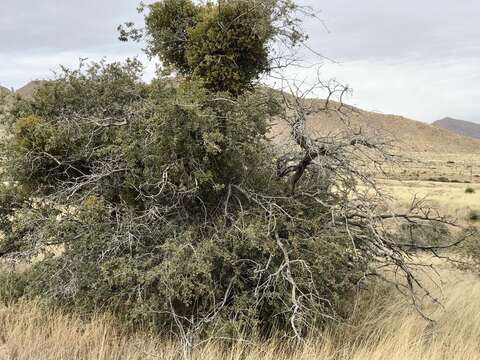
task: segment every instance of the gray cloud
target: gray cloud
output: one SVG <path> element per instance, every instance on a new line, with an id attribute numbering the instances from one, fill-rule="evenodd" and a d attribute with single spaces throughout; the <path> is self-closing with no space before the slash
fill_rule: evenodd
<path id="1" fill-rule="evenodd" d="M 114 1 L 110 0 L 84 0 L 80 1 L 72 0 L 2 0 L 0 15 L 0 32 L 2 36 L 2 41 L 0 46 L 1 52 L 20 52 L 40 49 L 46 51 L 55 52 L 73 51 L 81 49 L 87 51 L 93 49 L 99 50 L 104 46 L 111 48 L 116 39 L 115 27 L 122 22 L 138 17 L 135 11 L 137 0 Z M 123 52 L 118 45 L 118 51 Z"/>
<path id="2" fill-rule="evenodd" d="M 52 76 L 52 70 L 58 69 L 58 65 L 77 66 L 79 57 L 87 57 L 93 60 L 99 60 L 104 57 L 110 60 L 116 60 L 141 54 L 141 48 L 139 44 L 123 43 L 119 42 L 116 27 L 126 21 L 142 22 L 141 16 L 136 12 L 138 0 L 41 0 L 1 0 L 0 7 L 0 32 L 2 39 L 0 43 L 0 85 L 17 88 L 33 78 L 47 78 Z"/>
<path id="3" fill-rule="evenodd" d="M 338 0 L 319 3 L 314 0 L 302 0 L 301 3 L 316 7 L 320 5 L 322 11 L 320 15 L 331 33 L 316 32 L 312 42 L 321 51 L 338 60 L 383 60 L 395 62 L 426 60 L 440 61 L 444 58 L 473 57 L 479 58 L 480 52 L 480 28 L 477 23 L 480 12 L 480 3 L 476 0 L 453 1 L 449 0 L 394 1 L 374 0 L 359 1 L 349 0 Z M 311 21 L 307 25 L 309 29 L 316 29 L 319 25 Z"/>
<path id="4" fill-rule="evenodd" d="M 351 85 L 355 91 L 351 101 L 362 107 L 383 112 L 400 114 L 424 121 L 432 121 L 446 115 L 480 122 L 480 28 L 477 23 L 480 16 L 480 3 L 476 0 L 453 1 L 449 0 L 395 1 L 373 0 L 358 1 L 350 0 L 338 0 L 320 3 L 314 0 L 301 0 L 302 4 L 322 7 L 320 15 L 330 32 L 325 31 L 317 21 L 307 21 L 306 28 L 312 35 L 310 46 L 329 58 L 336 60 L 339 64 L 325 63 L 324 76 L 333 76 Z"/>
<path id="5" fill-rule="evenodd" d="M 356 90 L 350 101 L 359 106 L 372 110 L 401 114 L 421 120 L 430 121 L 442 116 L 450 116 L 480 121 L 480 29 L 478 22 L 480 7 L 478 0 L 416 0 L 393 1 L 377 0 L 339 0 L 324 2 L 313 0 L 298 0 L 302 4 L 311 5 L 322 11 L 320 15 L 330 32 L 327 32 L 319 22 L 308 20 L 305 28 L 311 35 L 311 46 L 326 56 L 335 60 L 338 64 L 326 62 L 322 70 L 325 77 L 335 77 L 350 84 Z M 97 60 L 103 57 L 114 60 L 142 53 L 139 44 L 124 44 L 117 41 L 116 25 L 131 20 L 141 23 L 141 16 L 135 12 L 138 0 L 0 0 L 0 85 L 18 88 L 30 79 L 49 77 L 58 64 L 75 66 L 80 56 Z M 153 64 L 149 64 L 148 74 L 152 72 Z M 304 55 L 312 60 L 311 55 Z"/>

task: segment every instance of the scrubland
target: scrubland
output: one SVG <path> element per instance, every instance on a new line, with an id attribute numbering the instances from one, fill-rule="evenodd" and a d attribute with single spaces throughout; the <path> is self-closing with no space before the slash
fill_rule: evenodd
<path id="1" fill-rule="evenodd" d="M 398 180 L 432 181 L 443 183 L 480 183 L 480 157 L 476 150 L 472 149 L 471 153 L 415 152 L 401 151 L 399 161 L 393 164 L 387 170 L 387 178 Z M 383 177 L 381 173 L 379 176 Z"/>
<path id="2" fill-rule="evenodd" d="M 419 260 L 428 265 L 434 263 L 436 268 L 420 275 L 428 282 L 439 302 L 425 301 L 425 312 L 434 322 L 425 320 L 406 297 L 387 285 L 379 284 L 359 291 L 356 297 L 356 306 L 350 318 L 329 326 L 320 334 L 311 337 L 300 347 L 292 347 L 288 340 L 279 338 L 266 343 L 255 339 L 236 341 L 228 346 L 213 340 L 201 344 L 195 349 L 194 359 L 205 360 L 300 360 L 329 359 L 333 360 L 416 359 L 438 360 L 443 359 L 480 359 L 480 278 L 471 272 L 462 271 L 445 261 L 420 255 Z M 0 360 L 100 359 L 181 359 L 181 346 L 177 342 L 145 332 L 128 333 L 110 317 L 102 315 L 86 320 L 76 315 L 67 314 L 47 308 L 36 302 L 21 302 L 10 306 L 0 305 Z M 480 207 L 480 183 L 467 183 L 408 180 L 381 180 L 380 184 L 390 194 L 397 207 L 407 207 L 414 197 L 427 199 L 444 214 L 455 217 L 463 224 L 472 225 L 466 218 L 469 210 Z M 464 192 L 467 187 L 474 189 L 473 193 Z"/>
<path id="3" fill-rule="evenodd" d="M 284 338 L 266 343 L 254 340 L 239 341 L 227 348 L 214 341 L 202 344 L 196 350 L 194 359 L 209 360 L 277 360 L 350 359 L 363 360 L 386 359 L 426 359 L 430 360 L 451 359 L 480 359 L 480 281 L 475 275 L 461 271 L 437 259 L 423 258 L 424 264 L 436 263 L 440 273 L 432 278 L 438 285 L 431 284 L 440 303 L 428 302 L 424 312 L 436 322 L 425 321 L 407 300 L 397 292 L 380 285 L 358 292 L 356 306 L 351 318 L 341 323 L 330 325 L 321 335 L 311 338 L 301 347 L 292 349 Z M 68 359 L 181 359 L 180 346 L 174 342 L 145 333 L 126 334 L 108 315 L 84 321 L 75 316 L 67 315 L 47 309 L 35 302 L 23 302 L 18 304 L 0 307 L 0 359 L 37 359 L 41 360 Z"/>
<path id="4" fill-rule="evenodd" d="M 431 206 L 439 211 L 443 215 L 449 216 L 455 219 L 460 225 L 470 225 L 468 215 L 471 211 L 480 210 L 480 183 L 460 183 L 427 181 L 405 180 L 382 180 L 378 182 L 386 192 L 392 196 L 392 201 L 396 207 L 404 208 L 409 206 L 414 198 L 427 201 Z M 472 188 L 472 192 L 465 191 Z"/>
<path id="5" fill-rule="evenodd" d="M 143 65 L 137 58 L 109 64 L 80 62 L 78 70 L 61 69 L 53 80 L 1 101 L 0 120 L 11 140 L 2 142 L 0 203 L 1 257 L 17 264 L 0 264 L 0 271 L 18 271 L 4 276 L 0 289 L 0 360 L 107 359 L 263 360 L 480 359 L 480 294 L 478 241 L 462 253 L 438 242 L 441 235 L 452 240 L 471 232 L 451 233 L 442 215 L 457 217 L 461 225 L 477 225 L 480 188 L 480 141 L 401 117 L 368 112 L 341 104 L 350 89 L 335 81 L 316 81 L 308 91 L 278 73 L 280 83 L 291 95 L 260 89 L 258 79 L 292 63 L 290 51 L 307 45 L 300 18 L 316 15 L 293 1 L 218 2 L 160 1 L 145 9 L 145 28 L 136 29 L 131 21 L 118 27 L 120 40 L 146 40 L 146 53 L 167 65 L 150 84 L 143 83 Z M 371 191 L 377 177 L 391 198 L 394 210 L 380 191 Z M 388 169 L 379 169 L 397 151 L 406 153 Z M 440 215 L 414 201 L 428 197 Z M 328 101 L 310 99 L 320 89 L 328 92 Z M 240 328 L 253 334 L 268 334 L 268 341 L 250 334 L 242 337 Z M 473 263 L 460 268 L 450 258 Z M 423 235 L 416 244 L 413 232 Z M 195 344 L 186 348 L 179 339 Z M 282 43 L 280 54 L 271 50 Z M 266 147 L 265 136 L 275 139 Z M 401 207 L 410 211 L 394 214 Z"/>

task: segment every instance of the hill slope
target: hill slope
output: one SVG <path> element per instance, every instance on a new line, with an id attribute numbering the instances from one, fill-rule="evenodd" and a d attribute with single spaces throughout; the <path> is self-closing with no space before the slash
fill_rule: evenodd
<path id="1" fill-rule="evenodd" d="M 10 90 L 7 88 L 0 85 L 0 94 L 5 93 L 10 93 Z"/>
<path id="2" fill-rule="evenodd" d="M 348 121 L 351 127 L 376 136 L 381 136 L 395 140 L 395 144 L 401 151 L 414 152 L 419 152 L 480 154 L 480 140 L 460 135 L 442 128 L 396 115 L 389 115 L 366 111 L 350 107 L 344 118 Z M 337 113 L 330 112 L 311 115 L 307 125 L 312 133 L 322 136 L 327 136 L 348 129 Z M 280 142 L 285 141 L 289 138 L 288 127 L 280 121 L 273 125 L 272 134 Z M 312 100 L 314 105 L 322 106 L 324 102 L 320 100 Z"/>
<path id="3" fill-rule="evenodd" d="M 465 136 L 474 137 L 472 138 L 480 139 L 480 125 L 472 122 L 446 117 L 446 118 L 433 122 L 432 125 L 449 130 L 458 134 Z"/>
<path id="4" fill-rule="evenodd" d="M 28 83 L 24 86 L 17 90 L 16 89 L 16 93 L 23 97 L 32 97 L 34 93 L 45 81 L 43 80 L 33 80 Z"/>

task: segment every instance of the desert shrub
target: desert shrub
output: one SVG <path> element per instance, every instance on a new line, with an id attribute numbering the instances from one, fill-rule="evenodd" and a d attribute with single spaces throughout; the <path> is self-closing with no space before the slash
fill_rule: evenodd
<path id="1" fill-rule="evenodd" d="M 4 145 L 4 179 L 17 185 L 4 186 L 0 192 L 3 238 L 0 243 L 2 252 L 31 258 L 41 252 L 42 260 L 34 263 L 20 278 L 5 282 L 5 290 L 17 296 L 40 297 L 52 304 L 91 315 L 101 309 L 115 314 L 132 326 L 147 325 L 160 332 L 169 332 L 177 318 L 189 326 L 187 319 L 209 319 L 221 304 L 222 311 L 202 329 L 232 334 L 251 331 L 267 334 L 274 331 L 289 332 L 291 319 L 290 305 L 286 308 L 285 301 L 291 297 L 291 286 L 279 272 L 285 265 L 285 255 L 278 242 L 289 248 L 288 255 L 293 262 L 289 270 L 295 278 L 297 291 L 310 295 L 303 300 L 308 310 L 302 315 L 305 322 L 321 324 L 329 316 L 340 316 L 348 306 L 349 295 L 366 272 L 367 258 L 351 252 L 351 241 L 343 228 L 331 228 L 327 220 L 331 215 L 313 199 L 284 197 L 285 181 L 274 176 L 276 169 L 271 148 L 266 140 L 269 117 L 278 112 L 278 104 L 271 93 L 246 91 L 236 98 L 226 92 L 215 94 L 222 101 L 213 101 L 211 92 L 191 81 L 172 88 L 167 81 L 157 80 L 150 85 L 142 84 L 139 63 L 132 61 L 125 64 L 96 64 L 65 73 L 39 90 L 32 100 L 19 100 L 6 123 L 13 140 Z M 323 182 L 304 182 L 310 190 L 328 192 L 329 176 L 323 175 Z M 279 198 L 269 217 L 262 204 L 250 194 L 264 198 Z M 63 251 L 53 251 L 60 245 Z"/>
<path id="2" fill-rule="evenodd" d="M 25 289 L 28 283 L 26 278 L 23 273 L 16 272 L 12 271 L 0 271 L 0 304 L 8 305 L 17 301 L 25 294 Z"/>
<path id="3" fill-rule="evenodd" d="M 471 221 L 476 221 L 480 220 L 480 211 L 476 210 L 470 210 L 467 216 L 467 219 Z"/>
<path id="4" fill-rule="evenodd" d="M 473 188 L 469 187 L 468 186 L 465 190 L 465 193 L 471 194 L 476 192 L 475 191 Z"/>
<path id="5" fill-rule="evenodd" d="M 398 236 L 399 242 L 412 245 L 431 246 L 448 243 L 452 241 L 452 235 L 447 225 L 433 222 L 428 224 L 416 223 L 404 223 L 400 225 Z"/>
<path id="6" fill-rule="evenodd" d="M 459 248 L 459 253 L 464 261 L 457 264 L 461 269 L 473 271 L 480 274 L 480 231 L 477 227 L 472 227 L 462 231 L 459 235 L 459 237 L 462 241 L 461 245 Z"/>
<path id="7" fill-rule="evenodd" d="M 361 187 L 373 185 L 366 165 L 362 172 L 360 155 L 365 148 L 389 159 L 382 142 L 376 145 L 356 131 L 333 139 L 313 139 L 305 132 L 307 116 L 312 113 L 307 101 L 255 86 L 255 79 L 267 72 L 271 64 L 269 48 L 275 38 L 286 37 L 293 46 L 301 39 L 293 14 L 297 6 L 288 0 L 228 1 L 198 5 L 182 0 L 165 0 L 152 5 L 146 19 L 151 52 L 157 55 L 180 76 L 174 81 L 160 76 L 149 84 L 142 82 L 142 65 L 134 59 L 121 63 L 82 64 L 78 70 L 66 69 L 36 92 L 32 99 L 17 99 L 1 116 L 9 140 L 1 144 L 0 205 L 0 255 L 35 261 L 22 275 L 5 282 L 7 293 L 26 298 L 40 297 L 47 303 L 87 315 L 103 311 L 111 312 L 131 326 L 147 326 L 158 332 L 178 334 L 191 345 L 192 338 L 216 334 L 227 336 L 280 333 L 300 339 L 329 320 L 340 318 L 353 302 L 352 292 L 366 276 L 373 261 L 405 271 L 412 284 L 403 246 L 393 243 L 384 221 L 396 219 L 391 213 L 385 213 L 381 193 L 366 196 Z M 296 149 L 284 154 L 268 140 L 269 125 L 280 116 L 289 123 Z M 415 221 L 432 222 L 427 210 L 413 206 L 411 210 Z"/>

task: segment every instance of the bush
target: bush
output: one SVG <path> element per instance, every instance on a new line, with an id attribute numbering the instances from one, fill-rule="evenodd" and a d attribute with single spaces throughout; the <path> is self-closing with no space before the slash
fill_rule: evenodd
<path id="1" fill-rule="evenodd" d="M 196 4 L 190 0 L 163 0 L 150 5 L 145 17 L 147 40 L 150 54 L 158 55 L 165 65 L 191 79 L 201 81 L 206 88 L 217 91 L 224 91 L 238 95 L 247 88 L 252 88 L 253 83 L 260 75 L 271 70 L 273 42 L 281 38 L 286 45 L 294 46 L 306 38 L 299 30 L 299 20 L 295 14 L 297 7 L 291 0 L 230 0 L 219 3 Z M 129 38 L 125 33 L 123 38 Z"/>
<path id="2" fill-rule="evenodd" d="M 480 274 L 480 231 L 477 227 L 473 227 L 463 230 L 459 235 L 459 239 L 463 240 L 459 249 L 460 255 L 466 260 L 457 264 L 461 269 L 466 270 L 474 271 Z"/>
<path id="3" fill-rule="evenodd" d="M 24 274 L 16 272 L 10 271 L 0 271 L 0 304 L 8 305 L 17 301 L 25 294 L 25 290 L 28 282 Z"/>
<path id="4" fill-rule="evenodd" d="M 476 192 L 475 191 L 473 188 L 469 187 L 468 186 L 465 190 L 465 193 L 471 194 Z"/>
<path id="5" fill-rule="evenodd" d="M 274 9 L 270 6 L 260 6 L 252 1 L 228 1 L 217 7 L 210 3 L 206 5 L 195 5 L 189 0 L 167 0 L 151 4 L 149 13 L 146 17 L 147 30 L 152 35 L 150 43 L 152 53 L 157 54 L 168 65 L 172 65 L 184 74 L 202 80 L 207 88 L 230 92 L 238 94 L 255 79 L 269 68 L 269 51 L 268 44 L 274 35 L 274 29 L 271 22 L 272 13 Z"/>
<path id="6" fill-rule="evenodd" d="M 285 277 L 286 255 L 281 246 L 288 248 L 289 268 L 298 292 L 305 294 L 302 321 L 319 325 L 329 316 L 341 316 L 356 285 L 366 271 L 367 257 L 351 252 L 351 241 L 344 228 L 328 226 L 331 215 L 313 199 L 285 197 L 285 182 L 274 175 L 277 170 L 266 138 L 268 119 L 279 109 L 275 99 L 269 92 L 246 92 L 237 98 L 224 92 L 213 96 L 224 100 L 211 102 L 212 94 L 192 81 L 173 87 L 160 79 L 147 86 L 141 82 L 138 62 L 132 61 L 125 64 L 96 64 L 79 71 L 69 71 L 40 89 L 32 100 L 19 100 L 7 124 L 13 140 L 4 145 L 4 179 L 17 185 L 4 187 L 0 193 L 4 239 L 0 241 L 0 252 L 43 256 L 22 277 L 4 283 L 4 293 L 13 293 L 12 297 L 41 297 L 51 304 L 92 315 L 99 310 L 111 312 L 131 325 L 148 325 L 160 332 L 169 332 L 178 318 L 188 328 L 190 319 L 205 324 L 203 331 L 234 335 L 244 332 L 269 333 L 291 331 L 291 286 Z M 312 191 L 328 191 L 329 177 L 324 177 L 322 182 L 304 182 Z M 266 212 L 261 199 L 278 199 L 270 214 Z"/>
<path id="7" fill-rule="evenodd" d="M 472 221 L 476 221 L 480 220 L 480 211 L 476 210 L 470 210 L 470 212 L 468 214 L 467 218 Z"/>
<path id="8" fill-rule="evenodd" d="M 339 319 L 353 302 L 352 292 L 366 276 L 373 261 L 402 269 L 412 282 L 403 246 L 393 243 L 388 230 L 381 194 L 365 196 L 362 185 L 373 186 L 369 172 L 358 165 L 358 147 L 369 148 L 386 158 L 381 146 L 363 138 L 358 133 L 318 142 L 305 133 L 307 115 L 313 112 L 297 97 L 289 104 L 289 97 L 254 85 L 256 79 L 270 69 L 269 46 L 276 37 L 285 36 L 294 45 L 300 38 L 292 12 L 297 8 L 290 0 L 226 1 L 196 5 L 186 0 L 165 0 L 153 5 L 146 20 L 151 49 L 184 78 L 173 80 L 160 77 L 148 85 L 142 82 L 142 65 L 134 59 L 123 63 L 82 65 L 78 70 L 65 70 L 37 91 L 31 100 L 19 99 L 1 116 L 9 140 L 1 144 L 0 205 L 0 255 L 38 260 L 20 276 L 4 283 L 12 299 L 40 297 L 48 303 L 88 315 L 107 310 L 133 326 L 148 326 L 160 333 L 176 334 L 189 341 L 215 333 L 222 336 L 281 333 L 298 339 L 332 319 Z M 271 122 L 280 116 L 288 118 L 296 150 L 280 156 L 267 137 Z M 416 220 L 429 211 L 412 207 Z"/>
<path id="9" fill-rule="evenodd" d="M 398 237 L 400 242 L 406 244 L 422 246 L 432 246 L 451 242 L 452 236 L 449 229 L 445 224 L 434 222 L 425 224 L 423 223 L 405 223 L 400 226 Z"/>

